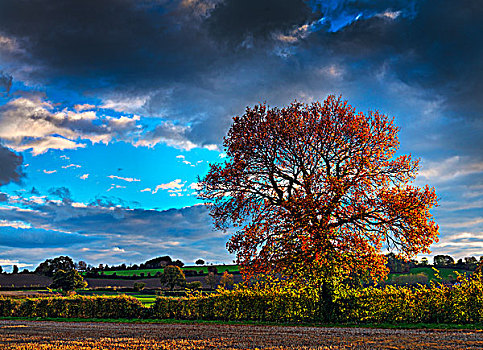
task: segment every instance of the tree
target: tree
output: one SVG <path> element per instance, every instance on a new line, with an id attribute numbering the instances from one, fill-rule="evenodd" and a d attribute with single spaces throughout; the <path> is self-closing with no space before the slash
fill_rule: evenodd
<path id="1" fill-rule="evenodd" d="M 172 265 L 172 258 L 169 256 L 162 256 L 160 257 L 159 257 L 148 260 L 143 264 L 141 265 L 144 265 L 144 268 L 158 268 L 163 267 L 168 265 Z"/>
<path id="2" fill-rule="evenodd" d="M 205 263 L 206 262 L 202 259 L 197 259 L 199 260 L 196 260 L 195 264 L 200 265 L 204 265 Z"/>
<path id="3" fill-rule="evenodd" d="M 0 274 L 3 273 L 3 269 L 1 265 L 0 268 Z"/>
<path id="4" fill-rule="evenodd" d="M 18 274 L 19 270 L 18 266 L 17 265 L 13 265 L 12 275 L 13 274 Z"/>
<path id="5" fill-rule="evenodd" d="M 419 160 L 413 160 L 409 154 L 394 157 L 399 145 L 397 136 L 398 130 L 393 120 L 378 112 L 360 113 L 340 98 L 329 96 L 324 102 L 307 105 L 296 102 L 285 108 L 280 109 L 259 105 L 247 109 L 243 116 L 235 118 L 223 142 L 228 159 L 223 163 L 211 164 L 209 172 L 200 182 L 199 196 L 210 203 L 210 213 L 218 230 L 234 226 L 237 230 L 226 245 L 230 253 L 236 253 L 237 261 L 246 279 L 254 274 L 279 272 L 294 278 L 310 279 L 320 286 L 323 294 L 330 286 L 328 279 L 334 276 L 349 276 L 353 271 L 366 273 L 372 280 L 384 279 L 387 274 L 386 259 L 381 253 L 382 246 L 399 252 L 400 256 L 407 259 L 420 253 L 429 253 L 428 247 L 437 240 L 438 228 L 429 210 L 438 204 L 435 189 L 428 186 L 421 188 L 411 184 L 417 174 Z"/>
<path id="6" fill-rule="evenodd" d="M 84 288 L 87 286 L 87 282 L 85 282 L 83 278 L 77 270 L 71 270 L 66 271 L 60 270 L 56 271 L 53 277 L 53 283 L 51 284 L 51 288 L 62 289 L 63 292 L 67 292 L 72 291 L 78 289 Z"/>
<path id="7" fill-rule="evenodd" d="M 447 255 L 436 255 L 435 257 L 434 255 L 433 261 L 435 266 L 451 266 L 454 264 L 454 260 L 451 256 Z"/>
<path id="8" fill-rule="evenodd" d="M 224 288 L 233 286 L 234 282 L 234 278 L 232 274 L 231 274 L 226 270 L 223 274 L 220 280 L 220 283 Z"/>
<path id="9" fill-rule="evenodd" d="M 146 283 L 142 282 L 135 282 L 133 285 L 133 289 L 138 292 L 144 289 L 146 285 Z"/>
<path id="10" fill-rule="evenodd" d="M 75 265 L 73 261 L 70 257 L 66 256 L 60 256 L 53 259 L 47 259 L 36 268 L 34 272 L 43 275 L 51 277 L 54 276 L 55 272 L 61 270 L 66 271 L 75 270 Z"/>
<path id="11" fill-rule="evenodd" d="M 76 265 L 77 270 L 82 271 L 86 271 L 87 269 L 87 263 L 84 261 L 79 261 Z"/>
<path id="12" fill-rule="evenodd" d="M 214 272 L 209 272 L 205 279 L 206 285 L 207 283 L 210 288 L 210 289 L 214 289 L 214 288 L 216 284 L 216 277 Z"/>
<path id="13" fill-rule="evenodd" d="M 193 291 L 202 289 L 202 283 L 199 281 L 192 281 L 194 282 L 189 282 L 186 284 L 186 288 Z"/>
<path id="14" fill-rule="evenodd" d="M 172 262 L 172 264 L 176 266 L 183 267 L 184 265 L 184 264 L 181 260 L 177 259 L 177 260 Z"/>
<path id="15" fill-rule="evenodd" d="M 165 267 L 163 273 L 160 278 L 161 283 L 168 286 L 170 290 L 173 290 L 176 285 L 182 287 L 186 284 L 186 279 L 184 274 L 182 270 L 179 266 L 175 266 L 171 265 Z"/>

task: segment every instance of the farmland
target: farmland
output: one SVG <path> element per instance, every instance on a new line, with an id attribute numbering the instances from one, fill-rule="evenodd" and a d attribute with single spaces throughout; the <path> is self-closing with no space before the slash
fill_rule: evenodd
<path id="1" fill-rule="evenodd" d="M 127 270 L 123 270 L 103 271 L 103 275 L 114 275 L 123 277 L 137 275 L 135 276 L 140 276 L 141 274 L 145 276 L 149 275 L 153 277 L 157 274 L 162 272 L 165 270 L 162 268 L 156 268 L 154 269 L 147 269 Z M 187 266 L 182 268 L 183 272 L 190 271 L 195 271 L 199 273 L 207 274 L 210 267 L 216 268 L 218 272 L 222 273 L 226 270 L 230 273 L 235 273 L 239 272 L 239 267 L 236 265 L 215 265 L 211 266 Z"/>
<path id="2" fill-rule="evenodd" d="M 203 324 L 134 324 L 74 322 L 28 321 L 17 321 L 1 320 L 0 325 L 0 348 L 7 350 L 53 349 L 66 350 L 109 349 L 170 349 L 174 350 L 215 349 L 227 350 L 236 349 L 347 349 L 456 349 L 483 348 L 483 337 L 481 332 L 473 330 L 419 330 L 352 328 L 335 328 L 243 325 Z"/>

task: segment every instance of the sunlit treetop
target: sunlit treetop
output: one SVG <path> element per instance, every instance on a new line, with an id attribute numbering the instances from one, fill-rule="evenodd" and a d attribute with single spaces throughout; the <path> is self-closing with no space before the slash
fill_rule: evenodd
<path id="1" fill-rule="evenodd" d="M 329 96 L 323 103 L 316 102 L 309 105 L 296 102 L 285 108 L 279 109 L 260 105 L 246 109 L 244 116 L 236 117 L 223 143 L 229 159 L 222 164 L 213 164 L 201 184 L 200 196 L 211 203 L 211 212 L 216 228 L 224 229 L 234 225 L 238 230 L 227 244 L 229 251 L 237 254 L 237 260 L 247 277 L 254 273 L 279 271 L 293 276 L 308 271 L 320 274 L 340 273 L 346 275 L 353 273 L 365 273 L 375 280 L 386 276 L 385 258 L 381 251 L 383 247 L 399 252 L 406 259 L 421 253 L 428 253 L 428 247 L 437 240 L 438 228 L 429 210 L 438 204 L 435 189 L 428 186 L 420 188 L 412 184 L 418 170 L 418 162 L 409 155 L 395 156 L 399 143 L 397 135 L 399 130 L 393 120 L 378 112 L 361 113 L 340 98 Z"/>

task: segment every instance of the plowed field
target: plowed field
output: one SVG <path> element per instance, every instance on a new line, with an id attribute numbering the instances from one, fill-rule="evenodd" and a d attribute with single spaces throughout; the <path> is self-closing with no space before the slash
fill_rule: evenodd
<path id="1" fill-rule="evenodd" d="M 171 349 L 175 350 L 214 349 L 226 350 L 233 349 L 386 349 L 483 349 L 483 331 L 451 330 L 407 330 L 352 328 L 332 328 L 240 325 L 200 324 L 142 324 L 110 323 L 85 323 L 34 321 L 0 321 L 0 349 L 31 350 L 55 349 L 59 350 L 128 349 Z"/>

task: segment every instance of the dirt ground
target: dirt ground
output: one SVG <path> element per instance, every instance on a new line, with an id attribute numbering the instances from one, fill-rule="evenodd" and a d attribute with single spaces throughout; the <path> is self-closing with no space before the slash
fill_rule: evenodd
<path id="1" fill-rule="evenodd" d="M 60 350 L 115 349 L 218 349 L 222 350 L 243 349 L 386 349 L 483 349 L 483 332 L 470 330 L 407 330 L 352 328 L 332 328 L 240 325 L 196 324 L 137 324 L 115 323 L 89 323 L 30 321 L 11 321 L 1 320 L 0 325 L 0 349 L 11 350 L 56 349 Z"/>

